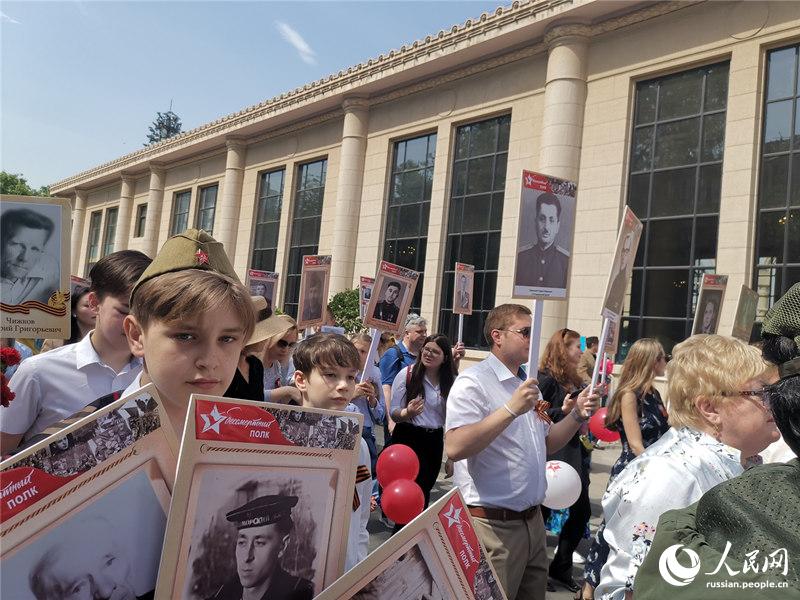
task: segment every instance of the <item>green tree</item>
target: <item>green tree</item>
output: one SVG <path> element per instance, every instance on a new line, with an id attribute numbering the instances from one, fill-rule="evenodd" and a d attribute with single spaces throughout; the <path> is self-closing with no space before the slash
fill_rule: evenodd
<path id="1" fill-rule="evenodd" d="M 336 324 L 344 328 L 348 334 L 356 333 L 364 328 L 363 322 L 360 317 L 359 304 L 359 289 L 346 289 L 334 295 L 329 304 L 332 313 Z"/>
<path id="2" fill-rule="evenodd" d="M 14 195 L 35 196 L 50 197 L 49 186 L 43 186 L 37 189 L 31 187 L 25 178 L 20 174 L 14 174 L 4 171 L 0 171 L 0 193 L 5 194 Z"/>
<path id="3" fill-rule="evenodd" d="M 149 132 L 147 136 L 147 142 L 143 145 L 147 146 L 154 143 L 159 142 L 172 137 L 180 133 L 182 128 L 182 124 L 180 119 L 171 109 L 164 113 L 158 112 L 155 120 L 149 128 Z"/>

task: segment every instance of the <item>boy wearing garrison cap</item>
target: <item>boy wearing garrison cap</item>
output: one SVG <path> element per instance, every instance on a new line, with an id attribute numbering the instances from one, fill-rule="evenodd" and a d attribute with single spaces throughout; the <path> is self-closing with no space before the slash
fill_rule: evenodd
<path id="1" fill-rule="evenodd" d="M 338 334 L 317 334 L 299 343 L 293 355 L 295 385 L 300 392 L 303 406 L 326 409 L 344 411 L 356 393 L 356 376 L 361 367 L 358 351 L 346 337 Z M 368 552 L 369 534 L 366 526 L 369 519 L 372 484 L 369 451 L 366 441 L 359 435 L 360 451 L 349 531 L 345 572 L 366 558 Z"/>
<path id="2" fill-rule="evenodd" d="M 291 511 L 298 501 L 297 496 L 285 495 L 265 495 L 248 502 L 226 514 L 226 519 L 235 525 L 238 531 L 235 552 L 237 575 L 224 584 L 210 600 L 311 600 L 314 594 L 313 585 L 309 580 L 291 575 L 284 570 L 280 563 L 280 556 L 288 544 L 293 527 Z"/>
<path id="3" fill-rule="evenodd" d="M 194 393 L 223 396 L 233 379 L 241 352 L 254 330 L 255 314 L 249 293 L 240 282 L 221 244 L 204 231 L 192 229 L 167 240 L 149 267 L 144 271 L 131 292 L 130 311 L 123 324 L 132 353 L 145 361 L 142 373 L 125 391 L 126 395 L 151 382 L 155 385 L 176 434 L 181 437 L 190 395 Z"/>

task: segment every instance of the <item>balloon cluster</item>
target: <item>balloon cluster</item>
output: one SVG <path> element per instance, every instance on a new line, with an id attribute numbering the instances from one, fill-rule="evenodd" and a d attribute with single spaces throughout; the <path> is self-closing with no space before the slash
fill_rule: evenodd
<path id="1" fill-rule="evenodd" d="M 384 514 L 390 519 L 399 524 L 407 524 L 423 511 L 425 502 L 423 491 L 415 481 L 419 471 L 419 461 L 414 451 L 408 446 L 401 444 L 394 444 L 385 448 L 379 456 L 376 467 L 378 481 L 383 489 L 381 497 L 381 507 Z"/>

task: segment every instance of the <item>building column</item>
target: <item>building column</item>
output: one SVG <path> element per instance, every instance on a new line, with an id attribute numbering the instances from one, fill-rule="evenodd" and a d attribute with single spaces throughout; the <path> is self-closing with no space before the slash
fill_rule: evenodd
<path id="1" fill-rule="evenodd" d="M 149 188 L 142 248 L 144 253 L 153 259 L 157 253 L 159 248 L 158 244 L 162 207 L 164 200 L 165 174 L 165 170 L 159 167 L 152 165 L 150 167 L 150 175 Z"/>
<path id="2" fill-rule="evenodd" d="M 88 194 L 86 190 L 76 189 L 72 209 L 71 250 L 71 273 L 78 273 L 83 236 L 86 207 L 86 202 Z"/>
<path id="3" fill-rule="evenodd" d="M 228 139 L 226 143 L 227 151 L 225 176 L 221 199 L 216 211 L 214 222 L 214 236 L 217 241 L 221 242 L 232 263 L 235 257 L 239 215 L 241 204 L 244 171 L 247 148 L 243 140 L 237 139 Z"/>
<path id="4" fill-rule="evenodd" d="M 577 181 L 579 172 L 583 123 L 587 90 L 587 53 L 589 42 L 589 29 L 581 25 L 562 25 L 550 30 L 545 37 L 548 48 L 548 59 L 542 124 L 539 169 L 542 173 L 556 177 Z M 568 325 L 568 301 L 545 300 L 542 330 L 542 349 L 554 331 Z"/>
<path id="5" fill-rule="evenodd" d="M 367 99 L 351 98 L 343 102 L 344 116 L 338 180 L 335 219 L 333 231 L 333 257 L 331 270 L 330 289 L 331 295 L 353 286 L 354 270 L 366 152 L 369 112 Z"/>
<path id="6" fill-rule="evenodd" d="M 114 251 L 118 251 L 127 249 L 130 231 L 131 212 L 135 190 L 135 180 L 132 176 L 124 174 L 120 176 L 122 180 L 121 187 L 120 202 L 118 211 L 114 244 Z"/>

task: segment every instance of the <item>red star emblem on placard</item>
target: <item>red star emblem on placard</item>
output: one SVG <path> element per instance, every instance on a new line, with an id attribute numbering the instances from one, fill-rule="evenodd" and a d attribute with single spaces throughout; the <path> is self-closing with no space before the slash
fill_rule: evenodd
<path id="1" fill-rule="evenodd" d="M 526 185 L 528 186 L 532 186 L 534 181 L 532 176 L 528 174 L 527 176 L 526 174 Z"/>
<path id="2" fill-rule="evenodd" d="M 554 472 L 561 469 L 560 465 L 556 463 L 551 463 L 547 465 L 547 469 L 552 471 Z"/>
<path id="3" fill-rule="evenodd" d="M 198 249 L 195 254 L 196 259 L 199 264 L 208 264 L 209 262 L 209 258 L 208 253 L 202 250 Z"/>

